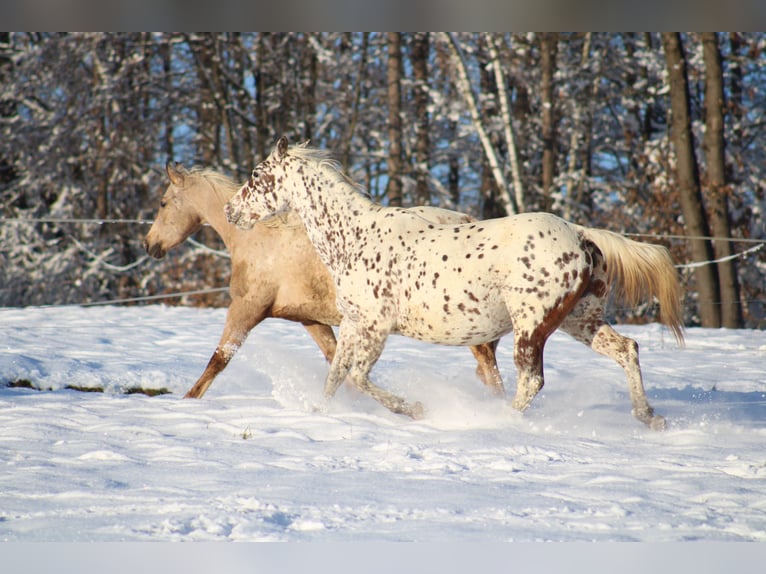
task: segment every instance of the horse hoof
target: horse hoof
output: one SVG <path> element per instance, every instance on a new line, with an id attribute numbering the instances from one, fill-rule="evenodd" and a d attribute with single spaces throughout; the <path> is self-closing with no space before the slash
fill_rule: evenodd
<path id="1" fill-rule="evenodd" d="M 421 402 L 417 401 L 412 407 L 410 412 L 410 416 L 415 420 L 422 420 L 425 416 L 425 409 Z"/>
<path id="2" fill-rule="evenodd" d="M 651 430 L 662 431 L 666 429 L 666 422 L 665 418 L 659 415 L 654 415 L 647 424 Z"/>

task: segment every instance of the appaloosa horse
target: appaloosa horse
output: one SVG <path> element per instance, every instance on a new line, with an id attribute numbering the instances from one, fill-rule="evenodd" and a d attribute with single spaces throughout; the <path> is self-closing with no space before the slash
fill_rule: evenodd
<path id="1" fill-rule="evenodd" d="M 627 301 L 635 302 L 647 295 L 659 298 L 662 320 L 683 343 L 679 281 L 667 249 L 637 242 L 611 232 L 577 226 L 548 213 L 530 213 L 473 223 L 438 225 L 401 209 L 379 206 L 363 195 L 324 152 L 299 146 L 288 149 L 287 139 L 281 137 L 270 157 L 255 167 L 248 181 L 225 207 L 228 220 L 245 230 L 261 219 L 293 209 L 300 216 L 310 239 L 334 279 L 342 317 L 336 351 L 326 379 L 325 394 L 329 399 L 347 375 L 352 381 L 363 381 L 382 352 L 387 336 L 394 332 L 426 341 L 452 345 L 477 345 L 514 332 L 514 359 L 517 369 L 517 390 L 512 406 L 523 412 L 543 386 L 543 346 L 551 333 L 560 328 L 599 353 L 612 357 L 626 372 L 634 416 L 652 428 L 664 428 L 664 418 L 654 414 L 644 391 L 636 342 L 618 334 L 603 319 L 609 289 L 616 286 Z"/>
<path id="2" fill-rule="evenodd" d="M 195 168 L 190 171 L 179 164 L 167 164 L 166 171 L 170 183 L 161 200 L 158 214 L 144 241 L 147 252 L 155 258 L 161 258 L 208 222 L 221 237 L 231 255 L 230 304 L 223 333 L 214 353 L 201 376 L 186 394 L 186 398 L 199 398 L 204 394 L 214 379 L 226 366 L 252 329 L 267 317 L 276 317 L 302 323 L 329 362 L 333 359 L 337 343 L 331 325 L 338 325 L 342 319 L 335 303 L 335 289 L 329 273 L 318 257 L 297 215 L 289 213 L 256 226 L 250 231 L 241 231 L 224 219 L 224 203 L 242 186 L 214 170 Z M 477 374 L 496 394 L 504 392 L 495 357 L 496 341 L 471 347 L 478 363 Z M 436 208 L 420 207 L 411 210 L 437 222 L 463 222 L 472 220 L 467 215 Z M 404 414 L 412 414 L 419 409 L 381 390 Z"/>

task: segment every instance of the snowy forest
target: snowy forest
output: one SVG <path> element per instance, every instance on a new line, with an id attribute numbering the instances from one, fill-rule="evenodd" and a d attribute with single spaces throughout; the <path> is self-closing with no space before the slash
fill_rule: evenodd
<path id="1" fill-rule="evenodd" d="M 766 202 L 766 33 L 133 33 L 0 33 L 0 306 L 83 304 L 150 301 L 171 304 L 226 306 L 229 263 L 220 240 L 209 227 L 162 260 L 150 259 L 141 245 L 167 183 L 166 162 L 212 167 L 243 182 L 280 136 L 330 150 L 352 179 L 362 184 L 377 201 L 391 205 L 433 204 L 488 218 L 528 211 L 551 211 L 573 222 L 624 233 L 635 239 L 663 244 L 671 250 L 685 289 L 685 321 L 688 326 L 766 328 L 766 230 L 762 221 Z M 652 321 L 658 310 L 648 307 L 611 310 L 613 318 L 628 322 Z"/>

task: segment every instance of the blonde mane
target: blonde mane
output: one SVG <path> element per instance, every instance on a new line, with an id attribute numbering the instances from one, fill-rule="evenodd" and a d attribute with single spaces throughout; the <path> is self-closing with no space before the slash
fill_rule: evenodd
<path id="1" fill-rule="evenodd" d="M 214 191 L 225 204 L 244 184 L 237 182 L 228 176 L 211 168 L 200 166 L 193 166 L 188 171 L 187 176 L 200 177 L 206 179 L 211 185 Z M 288 227 L 294 227 L 303 225 L 298 215 L 292 212 L 287 212 L 260 222 L 261 225 L 272 228 L 283 226 Z"/>
<path id="2" fill-rule="evenodd" d="M 201 177 L 209 181 L 218 194 L 227 201 L 232 195 L 242 187 L 243 183 L 238 183 L 228 176 L 211 168 L 200 166 L 193 166 L 188 171 L 187 175 L 197 177 Z"/>

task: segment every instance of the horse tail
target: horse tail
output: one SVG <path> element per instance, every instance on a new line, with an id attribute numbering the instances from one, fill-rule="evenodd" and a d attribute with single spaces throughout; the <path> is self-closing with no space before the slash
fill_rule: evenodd
<path id="1" fill-rule="evenodd" d="M 671 330 L 680 346 L 684 345 L 684 337 L 682 317 L 682 291 L 677 273 L 669 251 L 663 246 L 635 241 L 616 233 L 605 230 L 576 226 L 582 235 L 598 247 L 604 257 L 608 284 L 613 287 L 619 298 L 631 306 L 654 297 L 660 302 L 660 321 Z"/>

